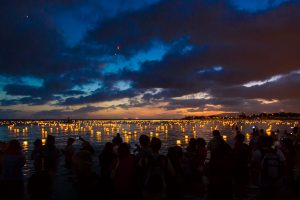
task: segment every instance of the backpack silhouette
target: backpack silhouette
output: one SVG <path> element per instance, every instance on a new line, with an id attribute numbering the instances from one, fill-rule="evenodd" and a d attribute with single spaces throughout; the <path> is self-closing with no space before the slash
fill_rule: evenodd
<path id="1" fill-rule="evenodd" d="M 263 152 L 261 168 L 262 167 L 261 171 L 261 175 L 262 181 L 270 183 L 272 183 L 279 180 L 282 176 L 282 165 L 278 155 L 277 156 L 276 150 L 272 150 L 272 151 Z"/>

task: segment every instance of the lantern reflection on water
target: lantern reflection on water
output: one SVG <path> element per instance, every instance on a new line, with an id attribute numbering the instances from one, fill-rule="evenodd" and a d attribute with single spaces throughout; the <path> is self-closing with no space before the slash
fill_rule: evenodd
<path id="1" fill-rule="evenodd" d="M 22 140 L 27 140 L 21 143 L 23 147 L 33 148 L 29 142 L 39 138 L 43 138 L 42 141 L 44 145 L 48 134 L 56 134 L 57 145 L 65 145 L 65 141 L 67 137 L 71 137 L 75 135 L 79 135 L 94 140 L 93 145 L 97 145 L 111 140 L 111 136 L 115 135 L 117 132 L 121 133 L 124 140 L 130 143 L 136 143 L 141 134 L 146 134 L 152 137 L 157 137 L 161 139 L 163 144 L 162 151 L 164 151 L 173 143 L 186 147 L 190 138 L 202 137 L 208 142 L 212 137 L 211 130 L 218 129 L 222 134 L 227 133 L 221 137 L 231 144 L 235 132 L 232 128 L 232 125 L 238 124 L 238 126 L 245 136 L 245 142 L 248 143 L 251 138 L 252 126 L 265 130 L 266 134 L 270 135 L 274 131 L 278 129 L 282 132 L 286 130 L 290 133 L 292 128 L 299 126 L 299 122 L 295 121 L 265 120 L 242 120 L 228 119 L 224 120 L 213 119 L 209 120 L 126 120 L 79 120 L 72 124 L 67 124 L 59 120 L 39 121 L 4 121 L 0 122 L 4 130 L 7 134 L 3 134 L 3 138 L 6 140 L 17 137 Z"/>
<path id="2" fill-rule="evenodd" d="M 23 141 L 23 145 L 26 146 L 28 146 L 28 141 Z"/>

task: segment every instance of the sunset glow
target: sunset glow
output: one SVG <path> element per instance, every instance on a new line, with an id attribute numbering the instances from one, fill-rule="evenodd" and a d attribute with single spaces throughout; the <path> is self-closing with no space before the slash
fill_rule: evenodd
<path id="1" fill-rule="evenodd" d="M 0 19 L 2 30 L 0 34 L 0 119 L 51 119 L 55 118 L 124 119 L 130 118 L 149 119 L 169 119 L 203 115 L 204 116 L 234 113 L 287 112 L 300 112 L 300 98 L 299 94 L 300 76 L 300 64 L 299 55 L 300 49 L 299 30 L 300 8 L 299 1 L 284 0 L 272 1 L 267 0 L 255 1 L 250 0 L 212 1 L 198 0 L 184 1 L 155 0 L 105 1 L 100 0 L 86 1 L 38 1 L 6 1 L 0 8 L 1 13 L 5 13 Z"/>

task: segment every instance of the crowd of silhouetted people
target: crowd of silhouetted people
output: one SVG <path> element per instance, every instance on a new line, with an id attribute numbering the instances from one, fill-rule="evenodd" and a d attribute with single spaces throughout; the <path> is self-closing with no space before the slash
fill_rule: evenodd
<path id="1" fill-rule="evenodd" d="M 138 144 L 132 150 L 129 144 L 124 142 L 120 134 L 116 135 L 111 142 L 107 142 L 99 155 L 95 155 L 95 151 L 92 145 L 81 137 L 77 138 L 81 143 L 81 149 L 77 152 L 73 146 L 75 138 L 68 138 L 66 146 L 62 151 L 55 146 L 55 136 L 49 135 L 44 146 L 41 139 L 35 139 L 34 148 L 30 158 L 33 162 L 34 172 L 26 182 L 22 171 L 26 161 L 19 140 L 12 140 L 6 143 L 0 143 L 0 199 L 19 200 L 25 199 L 25 192 L 31 200 L 52 200 L 54 181 L 58 168 L 58 161 L 60 156 L 64 156 L 65 167 L 74 175 L 73 184 L 74 190 L 78 199 L 137 200 L 152 200 L 183 199 L 187 196 L 213 200 L 246 199 L 252 186 L 258 190 L 253 199 L 294 199 L 299 198 L 299 177 L 295 177 L 294 171 L 296 159 L 296 149 L 299 144 L 299 132 L 297 127 L 293 128 L 292 133 L 275 131 L 268 134 L 262 129 L 254 127 L 249 144 L 245 144 L 245 135 L 236 129 L 234 139 L 234 143 L 231 147 L 223 138 L 218 129 L 212 132 L 213 138 L 207 142 L 202 138 L 190 138 L 186 150 L 179 146 L 168 147 L 166 156 L 160 153 L 162 143 L 159 138 L 140 135 Z M 92 166 L 96 165 L 94 156 L 98 156 L 99 167 L 97 172 Z"/>

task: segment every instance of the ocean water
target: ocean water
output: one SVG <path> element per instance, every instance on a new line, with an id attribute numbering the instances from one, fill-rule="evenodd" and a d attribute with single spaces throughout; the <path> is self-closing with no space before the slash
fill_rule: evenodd
<path id="1" fill-rule="evenodd" d="M 33 148 L 33 143 L 38 137 L 44 141 L 48 134 L 55 136 L 56 142 L 56 146 L 60 149 L 64 149 L 66 142 L 69 137 L 77 138 L 79 136 L 90 142 L 95 149 L 95 166 L 97 166 L 97 158 L 106 143 L 112 140 L 116 133 L 120 133 L 124 142 L 130 143 L 132 152 L 133 152 L 136 144 L 138 144 L 138 139 L 141 134 L 146 134 L 152 137 L 157 137 L 161 139 L 162 143 L 161 153 L 166 153 L 168 148 L 175 145 L 180 145 L 183 149 L 187 146 L 189 139 L 193 137 L 195 138 L 202 137 L 208 142 L 212 137 L 212 130 L 219 129 L 223 137 L 229 144 L 233 145 L 233 138 L 236 132 L 236 127 L 246 135 L 246 143 L 250 141 L 252 129 L 255 126 L 260 129 L 268 130 L 268 132 L 278 130 L 281 132 L 286 131 L 291 132 L 291 128 L 298 125 L 298 121 L 263 120 L 77 120 L 70 123 L 65 123 L 59 120 L 48 121 L 4 121 L 0 122 L 0 141 L 8 141 L 12 139 L 18 139 L 21 143 L 25 154 L 27 158 L 27 162 L 24 171 L 25 178 L 29 176 L 33 169 L 32 163 L 30 159 L 30 155 Z M 80 150 L 80 141 L 76 139 L 74 145 L 76 149 Z M 59 170 L 64 174 L 63 165 L 63 159 L 61 159 Z"/>
<path id="2" fill-rule="evenodd" d="M 60 120 L 51 120 L 47 121 L 0 121 L 0 141 L 6 142 L 12 139 L 18 139 L 22 145 L 27 161 L 24 167 L 25 187 L 29 178 L 33 171 L 33 164 L 30 157 L 35 139 L 40 138 L 44 142 L 48 134 L 55 136 L 57 149 L 65 149 L 67 139 L 70 137 L 76 138 L 81 137 L 90 142 L 94 148 L 96 152 L 93 158 L 93 172 L 100 173 L 100 167 L 98 161 L 98 156 L 102 150 L 106 142 L 111 142 L 116 133 L 120 133 L 124 142 L 130 143 L 132 154 L 141 134 L 145 134 L 151 137 L 157 137 L 161 139 L 162 143 L 161 153 L 166 154 L 169 147 L 178 145 L 185 149 L 190 138 L 195 138 L 202 137 L 208 142 L 212 137 L 212 130 L 219 129 L 223 137 L 230 145 L 233 145 L 233 139 L 238 128 L 246 137 L 246 143 L 250 143 L 252 128 L 255 126 L 259 129 L 264 129 L 268 133 L 279 130 L 282 134 L 285 130 L 289 133 L 292 132 L 292 128 L 299 125 L 299 121 L 262 120 L 77 120 L 70 123 L 65 123 Z M 54 194 L 53 198 L 57 200 L 71 200 L 76 199 L 76 192 L 73 186 L 73 173 L 64 167 L 64 157 L 61 152 L 60 160 L 54 182 Z M 81 146 L 77 138 L 74 143 L 75 150 L 79 150 Z M 255 196 L 257 191 L 251 191 L 249 195 Z M 25 193 L 25 200 L 29 199 L 26 191 Z M 200 199 L 196 197 L 190 197 L 186 199 Z"/>

